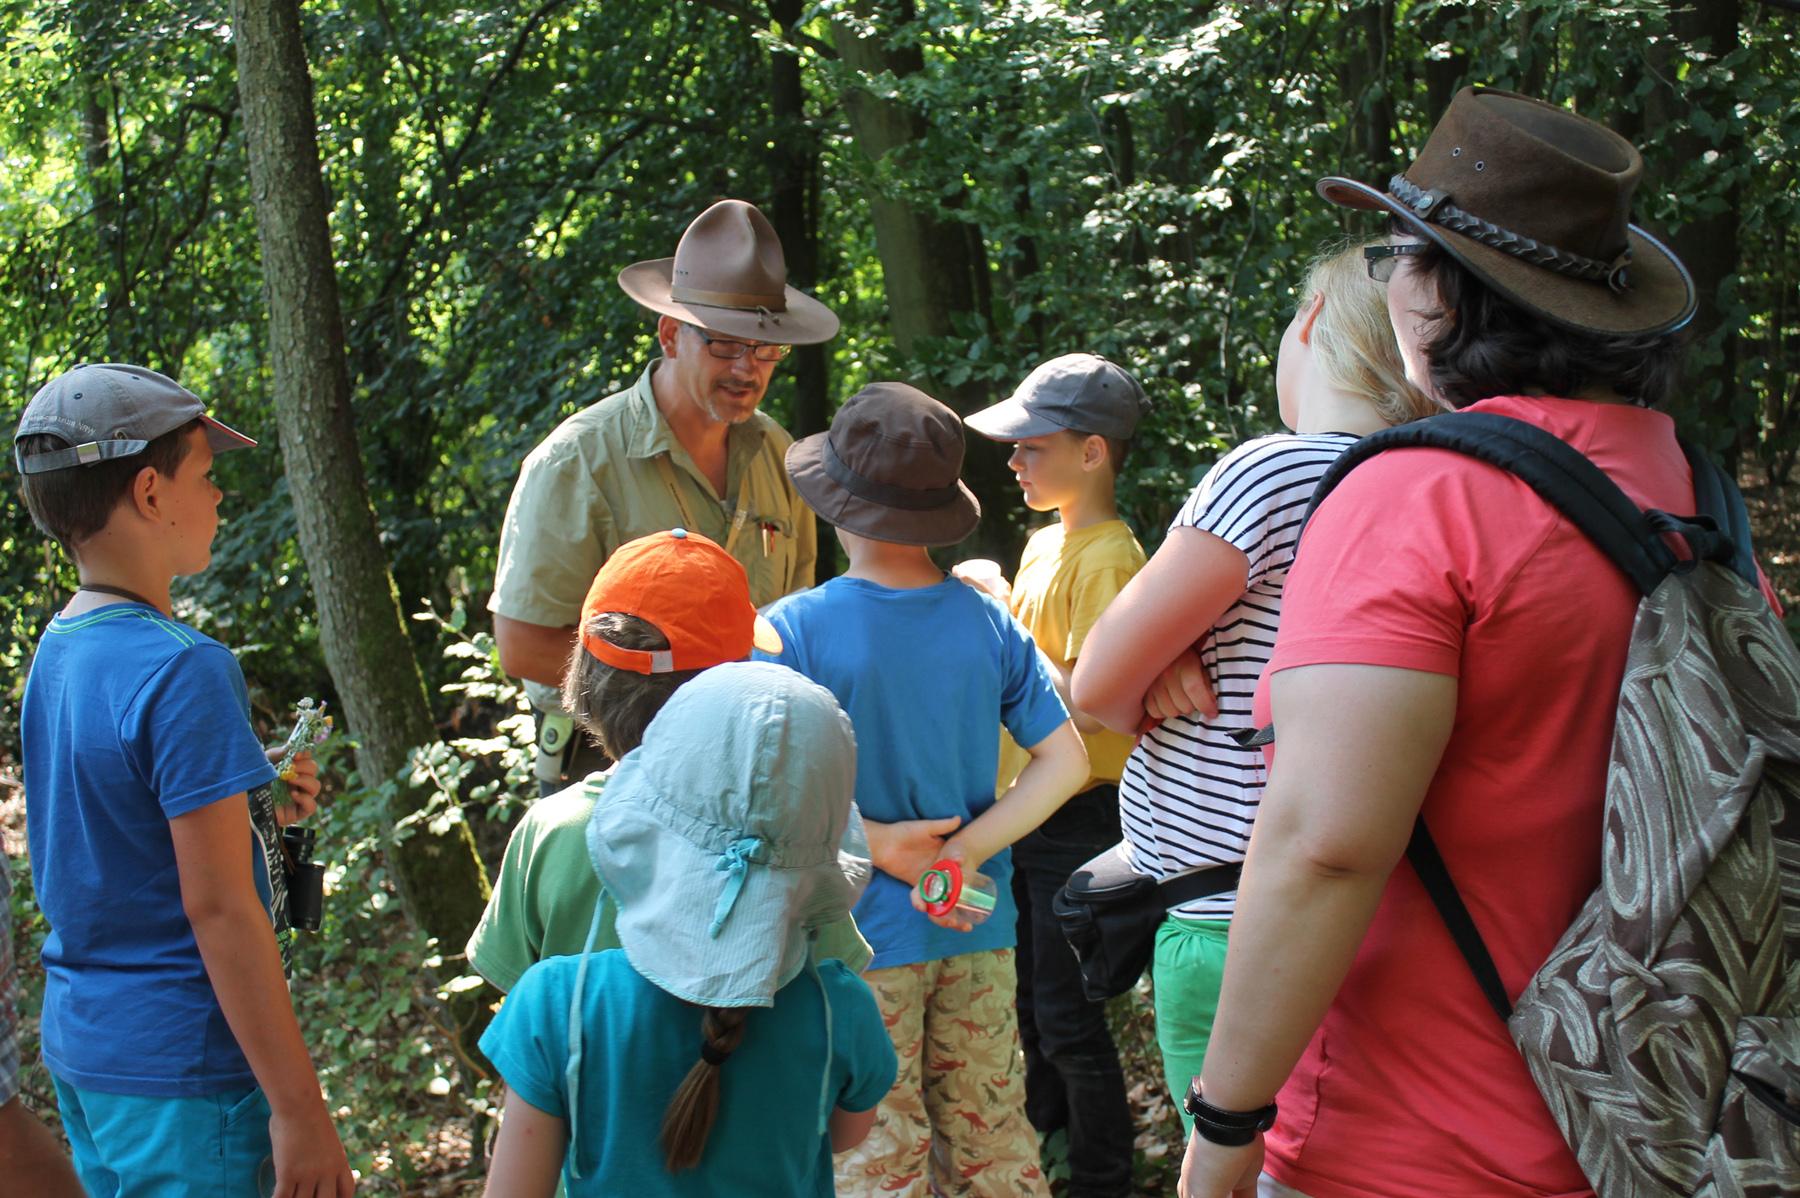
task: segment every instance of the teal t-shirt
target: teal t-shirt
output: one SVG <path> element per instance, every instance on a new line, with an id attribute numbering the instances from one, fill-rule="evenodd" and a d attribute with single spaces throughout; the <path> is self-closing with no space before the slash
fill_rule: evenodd
<path id="1" fill-rule="evenodd" d="M 953 578 L 926 588 L 897 589 L 843 576 L 778 601 L 766 614 L 784 643 L 777 660 L 831 691 L 851 719 L 857 740 L 856 802 L 865 819 L 886 823 L 957 816 L 966 824 L 993 806 L 1002 725 L 1021 746 L 1034 747 L 1070 718 L 1029 633 L 998 600 Z M 912 907 L 909 885 L 877 869 L 853 916 L 875 954 L 870 968 L 879 969 L 1014 946 L 1016 909 L 1012 895 L 1010 850 L 1002 850 L 980 867 L 998 887 L 999 906 L 987 920 L 968 932 L 938 927 Z"/>
<path id="2" fill-rule="evenodd" d="M 667 1171 L 658 1141 L 667 1104 L 698 1057 L 701 1041 L 701 1010 L 657 988 L 634 970 L 621 949 L 592 954 L 583 995 L 584 1040 L 580 1082 L 580 1179 L 571 1178 L 566 1157 L 563 1178 L 570 1198 L 632 1195 L 636 1198 L 758 1198 L 830 1197 L 834 1191 L 829 1139 L 818 1132 L 821 1077 L 826 1065 L 826 1015 L 819 981 L 805 971 L 776 993 L 773 1006 L 750 1011 L 739 1046 L 722 1067 L 719 1111 L 698 1167 L 674 1176 Z M 544 959 L 525 972 L 480 1040 L 483 1050 L 518 1097 L 549 1114 L 566 1119 L 567 1019 L 580 957 Z M 835 1106 L 855 1112 L 873 1108 L 892 1087 L 898 1070 L 895 1053 L 870 988 L 838 961 L 828 959 L 817 967 L 830 1003 L 832 1056 L 828 1091 Z"/>

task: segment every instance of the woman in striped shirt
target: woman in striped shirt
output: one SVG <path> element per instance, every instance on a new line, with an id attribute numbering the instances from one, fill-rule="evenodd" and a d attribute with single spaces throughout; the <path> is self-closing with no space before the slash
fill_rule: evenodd
<path id="1" fill-rule="evenodd" d="M 1362 436 L 1439 410 L 1407 380 L 1392 334 L 1383 289 L 1366 276 L 1359 242 L 1317 259 L 1308 272 L 1303 301 L 1282 338 L 1275 376 L 1280 416 L 1292 433 L 1264 436 L 1243 444 L 1216 463 L 1179 511 L 1162 546 L 1095 625 L 1073 675 L 1073 696 L 1078 707 L 1117 731 L 1135 732 L 1149 725 L 1130 758 L 1119 786 L 1122 823 L 1134 868 L 1159 879 L 1244 859 L 1264 780 L 1262 751 L 1240 747 L 1228 734 L 1251 725 L 1251 697 L 1274 644 L 1282 589 L 1313 486 L 1342 450 Z M 1234 891 L 1188 901 L 1170 912 L 1158 932 L 1153 964 L 1158 1038 L 1171 1091 L 1180 1091 L 1200 1070 L 1218 998 Z"/>

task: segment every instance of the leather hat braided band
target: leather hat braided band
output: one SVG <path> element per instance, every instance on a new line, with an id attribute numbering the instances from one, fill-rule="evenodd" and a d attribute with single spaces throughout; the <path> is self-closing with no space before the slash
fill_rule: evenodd
<path id="1" fill-rule="evenodd" d="M 1632 253 L 1629 246 L 1610 263 L 1572 253 L 1507 230 L 1457 207 L 1449 201 L 1448 193 L 1439 189 L 1424 190 L 1398 174 L 1390 179 L 1389 192 L 1417 218 L 1439 224 L 1445 228 L 1519 259 L 1569 277 L 1605 285 L 1621 295 L 1632 287 L 1629 269 Z"/>

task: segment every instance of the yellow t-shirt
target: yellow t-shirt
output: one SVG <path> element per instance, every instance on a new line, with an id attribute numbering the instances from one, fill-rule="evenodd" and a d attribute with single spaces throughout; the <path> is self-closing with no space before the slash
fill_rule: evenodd
<path id="1" fill-rule="evenodd" d="M 1146 555 L 1128 526 L 1116 518 L 1066 534 L 1060 521 L 1036 532 L 1027 543 L 1012 590 L 1011 609 L 1042 651 L 1064 671 L 1073 665 L 1092 626 L 1128 581 L 1145 565 Z M 1134 740 L 1128 736 L 1104 730 L 1082 736 L 1090 759 L 1090 776 L 1080 789 L 1119 780 Z M 1002 792 L 1011 785 L 1030 758 L 1003 730 L 997 790 Z"/>

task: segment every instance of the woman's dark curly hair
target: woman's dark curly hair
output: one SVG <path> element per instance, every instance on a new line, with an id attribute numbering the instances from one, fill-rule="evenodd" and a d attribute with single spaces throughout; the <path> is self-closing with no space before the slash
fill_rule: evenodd
<path id="1" fill-rule="evenodd" d="M 1539 392 L 1558 397 L 1572 397 L 1592 386 L 1608 387 L 1626 399 L 1650 407 L 1668 400 L 1680 379 L 1687 343 L 1681 332 L 1613 333 L 1574 330 L 1549 322 L 1502 296 L 1436 243 L 1427 241 L 1424 250 L 1405 261 L 1437 295 L 1440 305 L 1422 347 L 1436 394 L 1457 409 L 1488 397 Z M 1394 233 L 1415 232 L 1396 221 Z"/>

